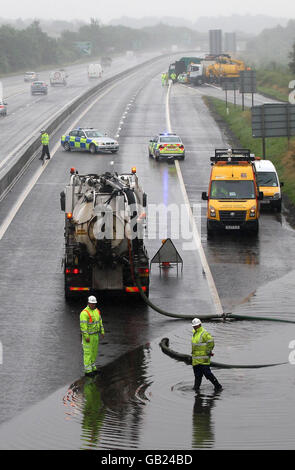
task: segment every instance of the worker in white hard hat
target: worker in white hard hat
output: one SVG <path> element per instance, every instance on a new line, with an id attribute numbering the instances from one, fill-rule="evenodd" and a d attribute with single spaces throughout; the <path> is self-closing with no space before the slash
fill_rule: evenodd
<path id="1" fill-rule="evenodd" d="M 193 330 L 192 343 L 192 363 L 195 379 L 194 385 L 194 389 L 196 392 L 199 390 L 202 380 L 203 374 L 207 380 L 208 380 L 214 385 L 215 391 L 219 391 L 223 388 L 217 379 L 211 371 L 210 366 L 210 359 L 213 354 L 212 351 L 214 347 L 214 340 L 210 333 L 208 332 L 202 327 L 201 320 L 195 317 L 192 321 Z"/>
<path id="2" fill-rule="evenodd" d="M 99 333 L 104 339 L 104 329 L 103 325 L 100 311 L 97 307 L 97 300 L 95 296 L 89 296 L 88 299 L 88 304 L 86 308 L 80 313 L 80 328 L 82 336 L 83 355 L 84 363 L 84 370 L 86 376 L 94 376 L 97 371 L 96 363 L 95 363 L 98 351 L 99 341 Z"/>

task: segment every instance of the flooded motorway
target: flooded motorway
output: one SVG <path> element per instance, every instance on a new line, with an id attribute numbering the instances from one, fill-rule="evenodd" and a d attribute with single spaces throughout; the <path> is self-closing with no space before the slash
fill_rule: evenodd
<path id="1" fill-rule="evenodd" d="M 3 363 L 0 367 L 1 385 L 0 449 L 280 449 L 293 449 L 295 413 L 293 401 L 295 383 L 294 366 L 289 361 L 292 350 L 290 344 L 295 338 L 295 325 L 262 321 L 220 321 L 204 322 L 205 327 L 215 338 L 214 361 L 230 365 L 284 363 L 273 367 L 253 369 L 217 368 L 213 370 L 224 389 L 215 393 L 212 385 L 204 379 L 198 396 L 193 392 L 193 368 L 164 354 L 159 345 L 162 338 L 167 336 L 174 351 L 191 354 L 191 322 L 183 319 L 176 320 L 163 316 L 138 301 L 101 297 L 99 301 L 106 334 L 100 344 L 98 359 L 101 374 L 92 379 L 83 377 L 78 315 L 86 304 L 84 299 L 76 303 L 66 304 L 63 294 L 63 275 L 60 265 L 63 249 L 63 215 L 59 207 L 59 194 L 68 181 L 69 169 L 73 165 L 82 172 L 102 172 L 108 170 L 110 160 L 114 158 L 116 171 L 126 171 L 136 164 L 139 179 L 148 196 L 148 203 L 183 204 L 183 197 L 174 165 L 148 159 L 147 144 L 151 136 L 166 129 L 165 103 L 167 90 L 161 87 L 160 74 L 166 62 L 147 72 L 143 81 L 141 73 L 122 87 L 116 88 L 102 99 L 101 105 L 91 109 L 81 124 L 92 123 L 107 128 L 114 136 L 120 126 L 120 151 L 116 156 L 66 153 L 59 149 L 22 206 L 0 243 L 3 274 L 1 278 L 1 341 L 3 345 Z M 283 216 L 265 211 L 262 215 L 258 239 L 231 235 L 207 240 L 205 225 L 205 205 L 201 204 L 201 192 L 207 190 L 210 169 L 209 158 L 216 147 L 226 148 L 229 144 L 206 109 L 201 97 L 192 98 L 185 88 L 175 85 L 171 91 L 170 107 L 172 127 L 182 138 L 187 150 L 186 159 L 180 165 L 190 203 L 199 205 L 196 222 L 224 311 L 249 315 L 294 319 L 294 232 Z M 198 251 L 180 237 L 173 240 L 184 261 L 183 274 L 177 275 L 175 267 L 160 274 L 157 264 L 152 267 L 150 299 L 165 310 L 186 314 L 215 313 L 216 306 L 213 302 Z M 164 233 L 166 220 L 149 220 L 149 237 L 146 242 L 151 259 L 157 251 L 163 238 L 171 235 L 171 227 Z M 17 327 L 12 341 L 8 317 L 12 308 Z M 16 196 L 11 194 L 0 209 L 3 214 Z M 130 103 L 130 109 L 121 126 L 121 117 Z"/>

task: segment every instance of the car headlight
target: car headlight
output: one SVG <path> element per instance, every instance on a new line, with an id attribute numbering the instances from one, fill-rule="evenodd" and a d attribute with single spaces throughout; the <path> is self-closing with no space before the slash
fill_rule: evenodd
<path id="1" fill-rule="evenodd" d="M 251 208 L 249 213 L 250 217 L 255 217 L 256 215 L 256 207 L 254 206 L 252 207 Z"/>
<path id="2" fill-rule="evenodd" d="M 273 195 L 273 199 L 279 199 L 280 197 L 280 193 L 278 192 Z"/>
<path id="3" fill-rule="evenodd" d="M 214 207 L 212 206 L 211 205 L 209 209 L 210 213 L 211 218 L 212 217 L 216 217 L 216 212 Z"/>

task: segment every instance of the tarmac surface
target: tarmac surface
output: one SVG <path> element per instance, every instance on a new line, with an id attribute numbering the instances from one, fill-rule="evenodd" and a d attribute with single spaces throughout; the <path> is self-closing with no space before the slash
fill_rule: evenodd
<path id="1" fill-rule="evenodd" d="M 287 362 L 282 366 L 253 370 L 215 370 L 216 375 L 225 389 L 220 393 L 214 393 L 211 384 L 204 379 L 200 395 L 194 395 L 192 368 L 163 355 L 158 344 L 162 337 L 169 337 L 171 349 L 190 354 L 192 332 L 190 321 L 166 318 L 138 301 L 108 297 L 98 298 L 106 333 L 100 344 L 98 362 L 101 372 L 96 379 L 84 379 L 79 328 L 79 313 L 86 304 L 85 299 L 68 305 L 64 299 L 62 270 L 64 213 L 60 211 L 59 195 L 69 180 L 69 169 L 74 166 L 81 173 L 102 173 L 111 169 L 110 162 L 118 173 L 128 171 L 136 165 L 139 179 L 148 197 L 148 204 L 175 208 L 184 206 L 184 197 L 174 164 L 156 161 L 148 157 L 148 140 L 157 133 L 167 130 L 166 109 L 167 87 L 161 87 L 161 73 L 167 66 L 166 58 L 114 87 L 91 107 L 89 101 L 51 139 L 51 149 L 74 120 L 78 119 L 79 125 L 106 129 L 114 136 L 119 135 L 120 151 L 115 155 L 66 152 L 59 147 L 16 214 L 0 242 L 1 271 L 0 282 L 1 309 L 0 338 L 3 348 L 3 363 L 0 367 L 0 406 L 1 412 L 0 449 L 108 449 L 232 449 L 294 449 L 294 366 L 289 363 L 290 342 L 295 339 L 295 326 L 266 322 L 205 322 L 204 326 L 215 337 L 214 361 L 231 363 Z M 204 104 L 201 95 L 182 85 L 176 83 L 171 90 L 169 106 L 172 130 L 181 136 L 186 148 L 186 159 L 179 164 L 204 249 L 224 311 L 294 319 L 294 232 L 282 215 L 265 210 L 262 214 L 258 238 L 237 234 L 227 234 L 206 240 L 206 206 L 201 200 L 201 192 L 207 190 L 210 171 L 210 158 L 216 147 L 226 148 L 228 143 Z M 165 310 L 187 314 L 215 313 L 216 309 L 197 248 L 189 234 L 189 223 L 185 209 L 181 223 L 173 211 L 171 217 L 148 217 L 147 248 L 151 259 L 159 248 L 163 238 L 171 237 L 184 262 L 183 274 L 177 274 L 175 267 L 160 273 L 157 265 L 152 265 L 150 299 Z M 0 221 L 4 218 L 40 166 L 37 157 L 27 173 L 0 205 Z M 78 118 L 88 106 L 87 114 Z"/>

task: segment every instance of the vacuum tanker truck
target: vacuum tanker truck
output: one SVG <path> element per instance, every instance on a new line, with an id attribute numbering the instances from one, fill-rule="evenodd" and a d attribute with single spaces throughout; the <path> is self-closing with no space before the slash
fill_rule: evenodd
<path id="1" fill-rule="evenodd" d="M 81 175 L 72 167 L 69 183 L 61 194 L 61 208 L 65 213 L 65 251 L 63 260 L 65 283 L 65 295 L 67 299 L 99 291 L 134 294 L 139 293 L 138 280 L 145 294 L 149 294 L 149 259 L 144 243 L 144 235 L 146 224 L 146 195 L 139 184 L 135 168 L 129 173 L 120 174 L 108 172 L 100 175 L 96 174 L 89 174 Z"/>

